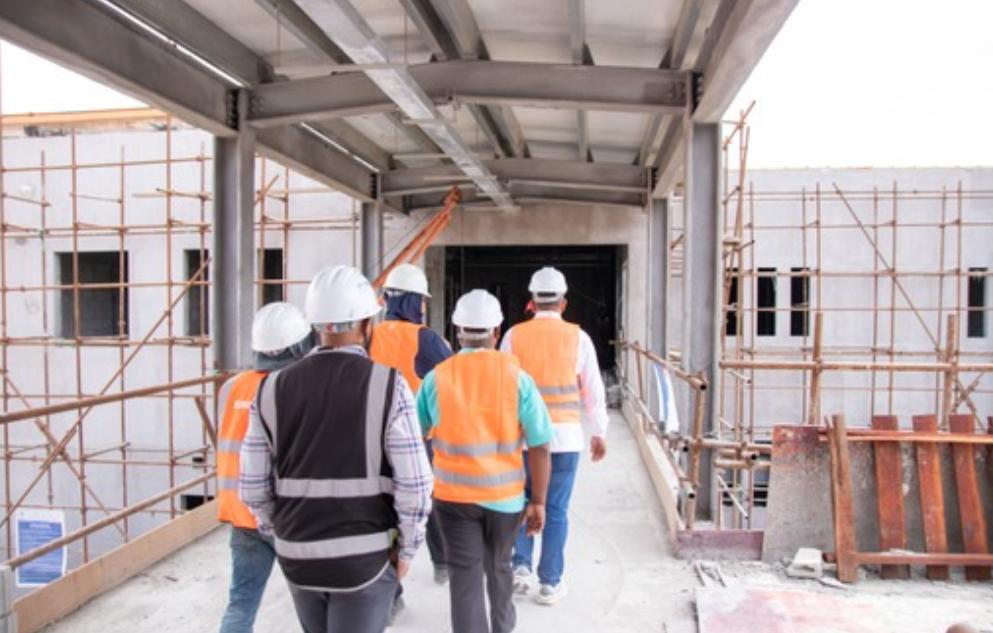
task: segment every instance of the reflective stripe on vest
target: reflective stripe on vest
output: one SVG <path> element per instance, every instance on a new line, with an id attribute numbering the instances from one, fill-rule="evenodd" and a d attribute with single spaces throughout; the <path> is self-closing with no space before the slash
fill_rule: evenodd
<path id="1" fill-rule="evenodd" d="M 302 542 L 288 541 L 275 537 L 274 542 L 275 550 L 280 557 L 299 560 L 314 560 L 340 558 L 348 556 L 372 553 L 388 549 L 392 546 L 396 532 L 392 530 L 382 532 Z"/>
<path id="2" fill-rule="evenodd" d="M 219 520 L 229 522 L 238 527 L 249 529 L 256 529 L 256 521 L 250 510 L 241 502 L 238 495 L 239 455 L 242 441 L 248 429 L 250 405 L 257 393 L 260 384 L 266 375 L 264 372 L 245 371 L 232 378 L 227 392 L 218 435 L 217 461 L 218 475 L 217 481 L 218 511 Z"/>
<path id="3" fill-rule="evenodd" d="M 419 348 L 419 335 L 424 326 L 400 320 L 388 320 L 377 324 L 373 331 L 369 353 L 372 360 L 396 369 L 404 376 L 412 391 L 416 393 L 422 381 L 417 375 L 415 367 L 416 358 Z"/>
<path id="4" fill-rule="evenodd" d="M 579 326 L 556 318 L 536 318 L 514 326 L 510 337 L 512 352 L 520 361 L 521 368 L 534 379 L 549 411 L 553 423 L 579 423 L 581 418 L 581 407 L 580 390 L 576 371 L 579 349 Z"/>
<path id="5" fill-rule="evenodd" d="M 460 503 L 477 503 L 503 500 L 524 493 L 523 435 L 518 412 L 518 390 L 519 366 L 514 356 L 491 350 L 459 353 L 440 364 L 434 369 L 440 419 L 433 431 L 432 446 L 434 450 L 435 498 Z"/>

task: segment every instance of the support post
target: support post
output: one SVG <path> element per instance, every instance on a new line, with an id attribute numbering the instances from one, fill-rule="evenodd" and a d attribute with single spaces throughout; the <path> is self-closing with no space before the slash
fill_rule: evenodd
<path id="1" fill-rule="evenodd" d="M 649 230 L 649 333 L 648 348 L 668 361 L 669 341 L 670 246 L 669 241 L 670 230 L 668 199 L 649 199 L 648 211 L 650 219 Z"/>
<path id="2" fill-rule="evenodd" d="M 684 216 L 684 288 L 682 358 L 684 368 L 688 373 L 701 375 L 707 382 L 707 389 L 697 396 L 703 399 L 703 434 L 707 435 L 716 429 L 715 394 L 720 393 L 719 355 L 722 318 L 720 291 L 722 287 L 722 237 L 721 233 L 720 178 L 721 136 L 718 124 L 696 124 L 688 118 L 684 120 L 686 143 Z M 696 510 L 698 519 L 708 519 L 716 516 L 718 497 L 714 489 L 712 454 L 704 450 L 700 460 Z M 686 427 L 692 418 L 688 407 L 683 423 Z"/>
<path id="3" fill-rule="evenodd" d="M 362 267 L 362 272 L 372 281 L 384 268 L 384 215 L 383 206 L 377 202 L 362 204 L 361 219 Z"/>
<path id="4" fill-rule="evenodd" d="M 248 367 L 251 361 L 250 332 L 255 309 L 255 267 L 256 263 L 254 236 L 255 166 L 255 134 L 243 121 L 247 109 L 247 93 L 239 91 L 236 98 L 238 117 L 238 134 L 230 138 L 214 137 L 214 211 L 212 277 L 211 291 L 212 331 L 215 370 L 234 370 Z"/>

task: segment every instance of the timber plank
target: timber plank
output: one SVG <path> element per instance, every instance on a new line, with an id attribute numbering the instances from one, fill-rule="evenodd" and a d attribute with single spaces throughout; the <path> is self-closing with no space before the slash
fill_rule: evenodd
<path id="1" fill-rule="evenodd" d="M 854 583 L 858 578 L 858 567 L 855 528 L 854 505 L 852 490 L 851 468 L 846 426 L 844 416 L 834 414 L 830 431 L 830 445 L 832 460 L 832 484 L 834 515 L 835 541 L 838 573 L 838 579 L 843 582 Z"/>
<path id="2" fill-rule="evenodd" d="M 907 544 L 903 491 L 902 450 L 900 444 L 875 442 L 873 446 L 876 481 L 880 549 L 885 552 L 891 550 L 906 550 Z M 906 565 L 884 565 L 881 569 L 881 577 L 885 579 L 906 579 L 910 577 L 910 568 Z M 896 416 L 877 415 L 872 418 L 872 425 L 873 430 L 898 431 L 898 420 Z"/>
<path id="3" fill-rule="evenodd" d="M 965 552 L 971 554 L 988 554 L 986 525 L 976 472 L 976 464 L 973 446 L 968 444 L 957 444 L 952 446 L 953 458 L 963 541 Z M 954 414 L 949 416 L 949 425 L 951 433 L 970 434 L 974 433 L 974 417 L 970 414 Z M 991 567 L 975 566 L 966 566 L 965 571 L 966 579 L 976 581 L 991 580 Z"/>
<path id="4" fill-rule="evenodd" d="M 948 550 L 939 446 L 934 443 L 916 443 L 916 453 L 922 518 L 926 552 L 944 554 Z M 913 426 L 915 431 L 934 433 L 938 432 L 936 415 L 919 415 L 913 417 Z M 934 580 L 947 580 L 949 576 L 949 568 L 943 565 L 928 565 L 926 571 L 928 578 Z"/>

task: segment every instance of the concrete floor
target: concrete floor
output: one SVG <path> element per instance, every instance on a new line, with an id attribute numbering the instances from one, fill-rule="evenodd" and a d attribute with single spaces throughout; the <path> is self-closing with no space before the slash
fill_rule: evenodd
<path id="1" fill-rule="evenodd" d="M 664 536 L 658 504 L 624 420 L 615 412 L 609 436 L 609 454 L 606 461 L 595 465 L 585 461 L 581 466 L 571 512 L 571 534 L 567 552 L 568 596 L 556 607 L 542 607 L 526 599 L 518 602 L 518 633 L 533 633 L 554 631 L 630 633 L 650 631 L 685 632 L 696 631 L 692 601 L 695 579 L 689 565 L 670 556 Z M 48 628 L 49 633 L 130 633 L 134 631 L 177 631 L 196 633 L 216 631 L 225 605 L 229 576 L 229 559 L 226 529 L 221 528 Z M 391 631 L 395 633 L 450 632 L 447 588 L 434 585 L 426 549 L 421 552 L 406 583 L 407 608 Z M 298 629 L 290 597 L 277 568 L 266 592 L 255 630 L 259 633 L 281 633 Z"/>

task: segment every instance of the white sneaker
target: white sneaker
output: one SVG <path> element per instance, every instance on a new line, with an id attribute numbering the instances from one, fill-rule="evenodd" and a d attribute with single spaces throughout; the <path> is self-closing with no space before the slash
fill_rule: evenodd
<path id="1" fill-rule="evenodd" d="M 514 568 L 513 583 L 513 589 L 515 594 L 523 596 L 530 593 L 534 586 L 534 577 L 530 569 L 522 565 Z"/>
<path id="2" fill-rule="evenodd" d="M 549 606 L 556 604 L 567 595 L 567 589 L 564 582 L 560 582 L 556 585 L 542 584 L 537 595 L 534 600 L 539 604 Z"/>

